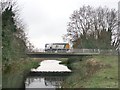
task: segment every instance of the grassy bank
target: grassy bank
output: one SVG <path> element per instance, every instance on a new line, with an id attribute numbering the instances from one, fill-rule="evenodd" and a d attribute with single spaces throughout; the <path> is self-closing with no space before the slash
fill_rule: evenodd
<path id="1" fill-rule="evenodd" d="M 38 61 L 39 63 L 42 59 L 37 60 L 39 59 L 32 59 L 28 58 L 28 59 L 25 60 L 24 58 L 22 61 L 22 59 L 15 62 L 10 65 L 8 70 L 4 72 L 3 73 L 2 82 L 3 88 L 23 88 L 24 86 L 24 81 L 31 68 L 39 66 L 38 65 Z"/>
<path id="2" fill-rule="evenodd" d="M 68 66 L 72 69 L 73 73 L 67 78 L 66 79 L 63 83 L 63 88 L 118 88 L 118 57 L 116 56 L 91 56 L 93 57 L 82 58 L 82 60 L 80 56 L 80 58 L 71 58 L 67 60 L 68 59 L 62 59 L 63 62 L 62 63 L 68 64 Z"/>
<path id="3" fill-rule="evenodd" d="M 53 60 L 60 60 L 62 61 L 61 64 L 65 64 L 66 65 L 72 70 L 72 74 L 66 78 L 62 85 L 63 88 L 109 88 L 107 87 L 113 88 L 117 88 L 118 86 L 118 60 L 117 56 L 94 56 L 90 57 L 79 57 L 77 58 L 75 57 L 67 59 L 66 58 L 58 59 L 57 58 Z M 27 59 L 25 60 L 19 60 L 12 64 L 9 69 L 7 73 L 3 73 L 3 88 L 20 88 L 24 87 L 24 81 L 31 68 L 36 67 L 37 67 L 39 62 L 46 59 Z"/>

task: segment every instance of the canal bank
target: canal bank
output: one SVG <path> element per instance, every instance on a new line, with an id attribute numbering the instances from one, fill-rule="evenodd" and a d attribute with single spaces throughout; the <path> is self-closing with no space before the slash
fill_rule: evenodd
<path id="1" fill-rule="evenodd" d="M 62 82 L 62 86 L 60 87 L 67 88 L 100 88 L 104 88 L 108 87 L 113 88 L 117 88 L 118 86 L 118 60 L 117 56 L 94 56 L 90 57 L 84 57 L 72 58 L 66 59 L 68 58 L 55 59 L 62 61 L 61 64 L 64 64 L 68 66 L 68 68 L 72 70 L 72 74 L 70 76 L 66 77 L 64 81 Z M 31 68 L 38 67 L 38 63 L 45 59 L 29 59 L 27 60 L 23 60 L 19 62 L 19 61 L 13 64 L 10 69 L 9 72 L 5 73 L 3 79 L 3 87 L 6 88 L 20 88 L 24 87 L 25 78 L 26 78 L 28 74 L 31 69 Z"/>
<path id="2" fill-rule="evenodd" d="M 29 73 L 30 69 L 33 68 L 37 67 L 38 66 L 38 62 L 42 61 L 42 59 L 39 59 L 39 61 L 34 59 L 26 58 L 27 59 L 22 59 L 17 61 L 13 63 L 9 66 L 8 70 L 7 70 L 3 72 L 2 73 L 2 77 L 3 75 L 2 80 L 2 88 L 4 89 L 5 88 L 9 88 L 7 89 L 12 88 L 24 88 L 24 83 L 25 79 Z"/>
<path id="3" fill-rule="evenodd" d="M 64 82 L 62 83 L 62 87 L 65 88 L 118 88 L 118 56 L 110 55 L 112 56 L 108 55 L 97 55 L 99 56 L 85 57 L 81 58 L 83 59 L 77 58 L 70 58 L 67 60 L 63 60 L 63 63 L 68 64 L 68 65 L 73 72 L 70 76 L 66 78 Z"/>

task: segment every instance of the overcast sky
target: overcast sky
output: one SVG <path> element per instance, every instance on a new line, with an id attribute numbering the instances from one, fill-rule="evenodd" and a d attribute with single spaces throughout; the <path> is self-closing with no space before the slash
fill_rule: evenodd
<path id="1" fill-rule="evenodd" d="M 113 8 L 118 9 L 118 1 L 120 1 L 120 0 L 18 0 L 18 4 L 21 9 L 21 13 L 20 13 L 23 20 L 27 25 L 27 31 L 30 42 L 37 48 L 44 48 L 45 44 L 48 43 L 54 43 L 63 42 L 62 35 L 67 33 L 67 22 L 69 22 L 69 18 L 73 11 L 78 9 L 84 5 L 89 5 L 95 7 L 97 7 L 102 6 L 102 7 L 106 6 L 110 8 Z"/>

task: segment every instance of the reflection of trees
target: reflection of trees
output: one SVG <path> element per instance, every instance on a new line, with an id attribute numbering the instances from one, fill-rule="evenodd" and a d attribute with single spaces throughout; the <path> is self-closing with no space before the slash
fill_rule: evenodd
<path id="1" fill-rule="evenodd" d="M 42 78 L 38 77 L 30 77 L 26 79 L 25 84 L 27 86 L 28 86 L 32 83 L 36 81 L 42 82 L 41 81 Z"/>
<path id="2" fill-rule="evenodd" d="M 60 88 L 63 80 L 64 80 L 64 77 L 58 76 L 47 76 L 45 77 L 31 77 L 27 78 L 25 82 L 25 86 L 28 86 L 32 83 L 36 82 L 36 81 L 40 83 L 44 83 L 45 86 L 55 86 L 56 88 Z M 34 86 L 33 88 L 35 88 Z M 43 79 L 43 80 L 42 81 L 42 79 Z"/>
<path id="3" fill-rule="evenodd" d="M 65 78 L 58 76 L 60 77 L 56 76 L 52 77 L 54 76 L 50 77 L 46 77 L 44 78 L 45 82 L 44 82 L 46 86 L 51 86 L 60 87 L 62 82 L 64 79 Z"/>

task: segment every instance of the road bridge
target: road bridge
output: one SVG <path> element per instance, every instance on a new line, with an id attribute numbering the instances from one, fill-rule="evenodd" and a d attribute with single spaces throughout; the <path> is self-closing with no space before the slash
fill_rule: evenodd
<path id="1" fill-rule="evenodd" d="M 73 49 L 68 52 L 56 52 L 58 53 L 52 52 L 28 52 L 27 55 L 32 58 L 66 58 L 70 57 L 83 56 L 89 56 L 96 55 L 100 54 L 100 51 L 97 49 L 98 50 L 94 49 Z"/>
<path id="2" fill-rule="evenodd" d="M 98 55 L 100 53 L 40 53 L 36 52 L 38 53 L 27 53 L 28 56 L 32 58 L 65 58 L 79 56 L 87 56 Z"/>

